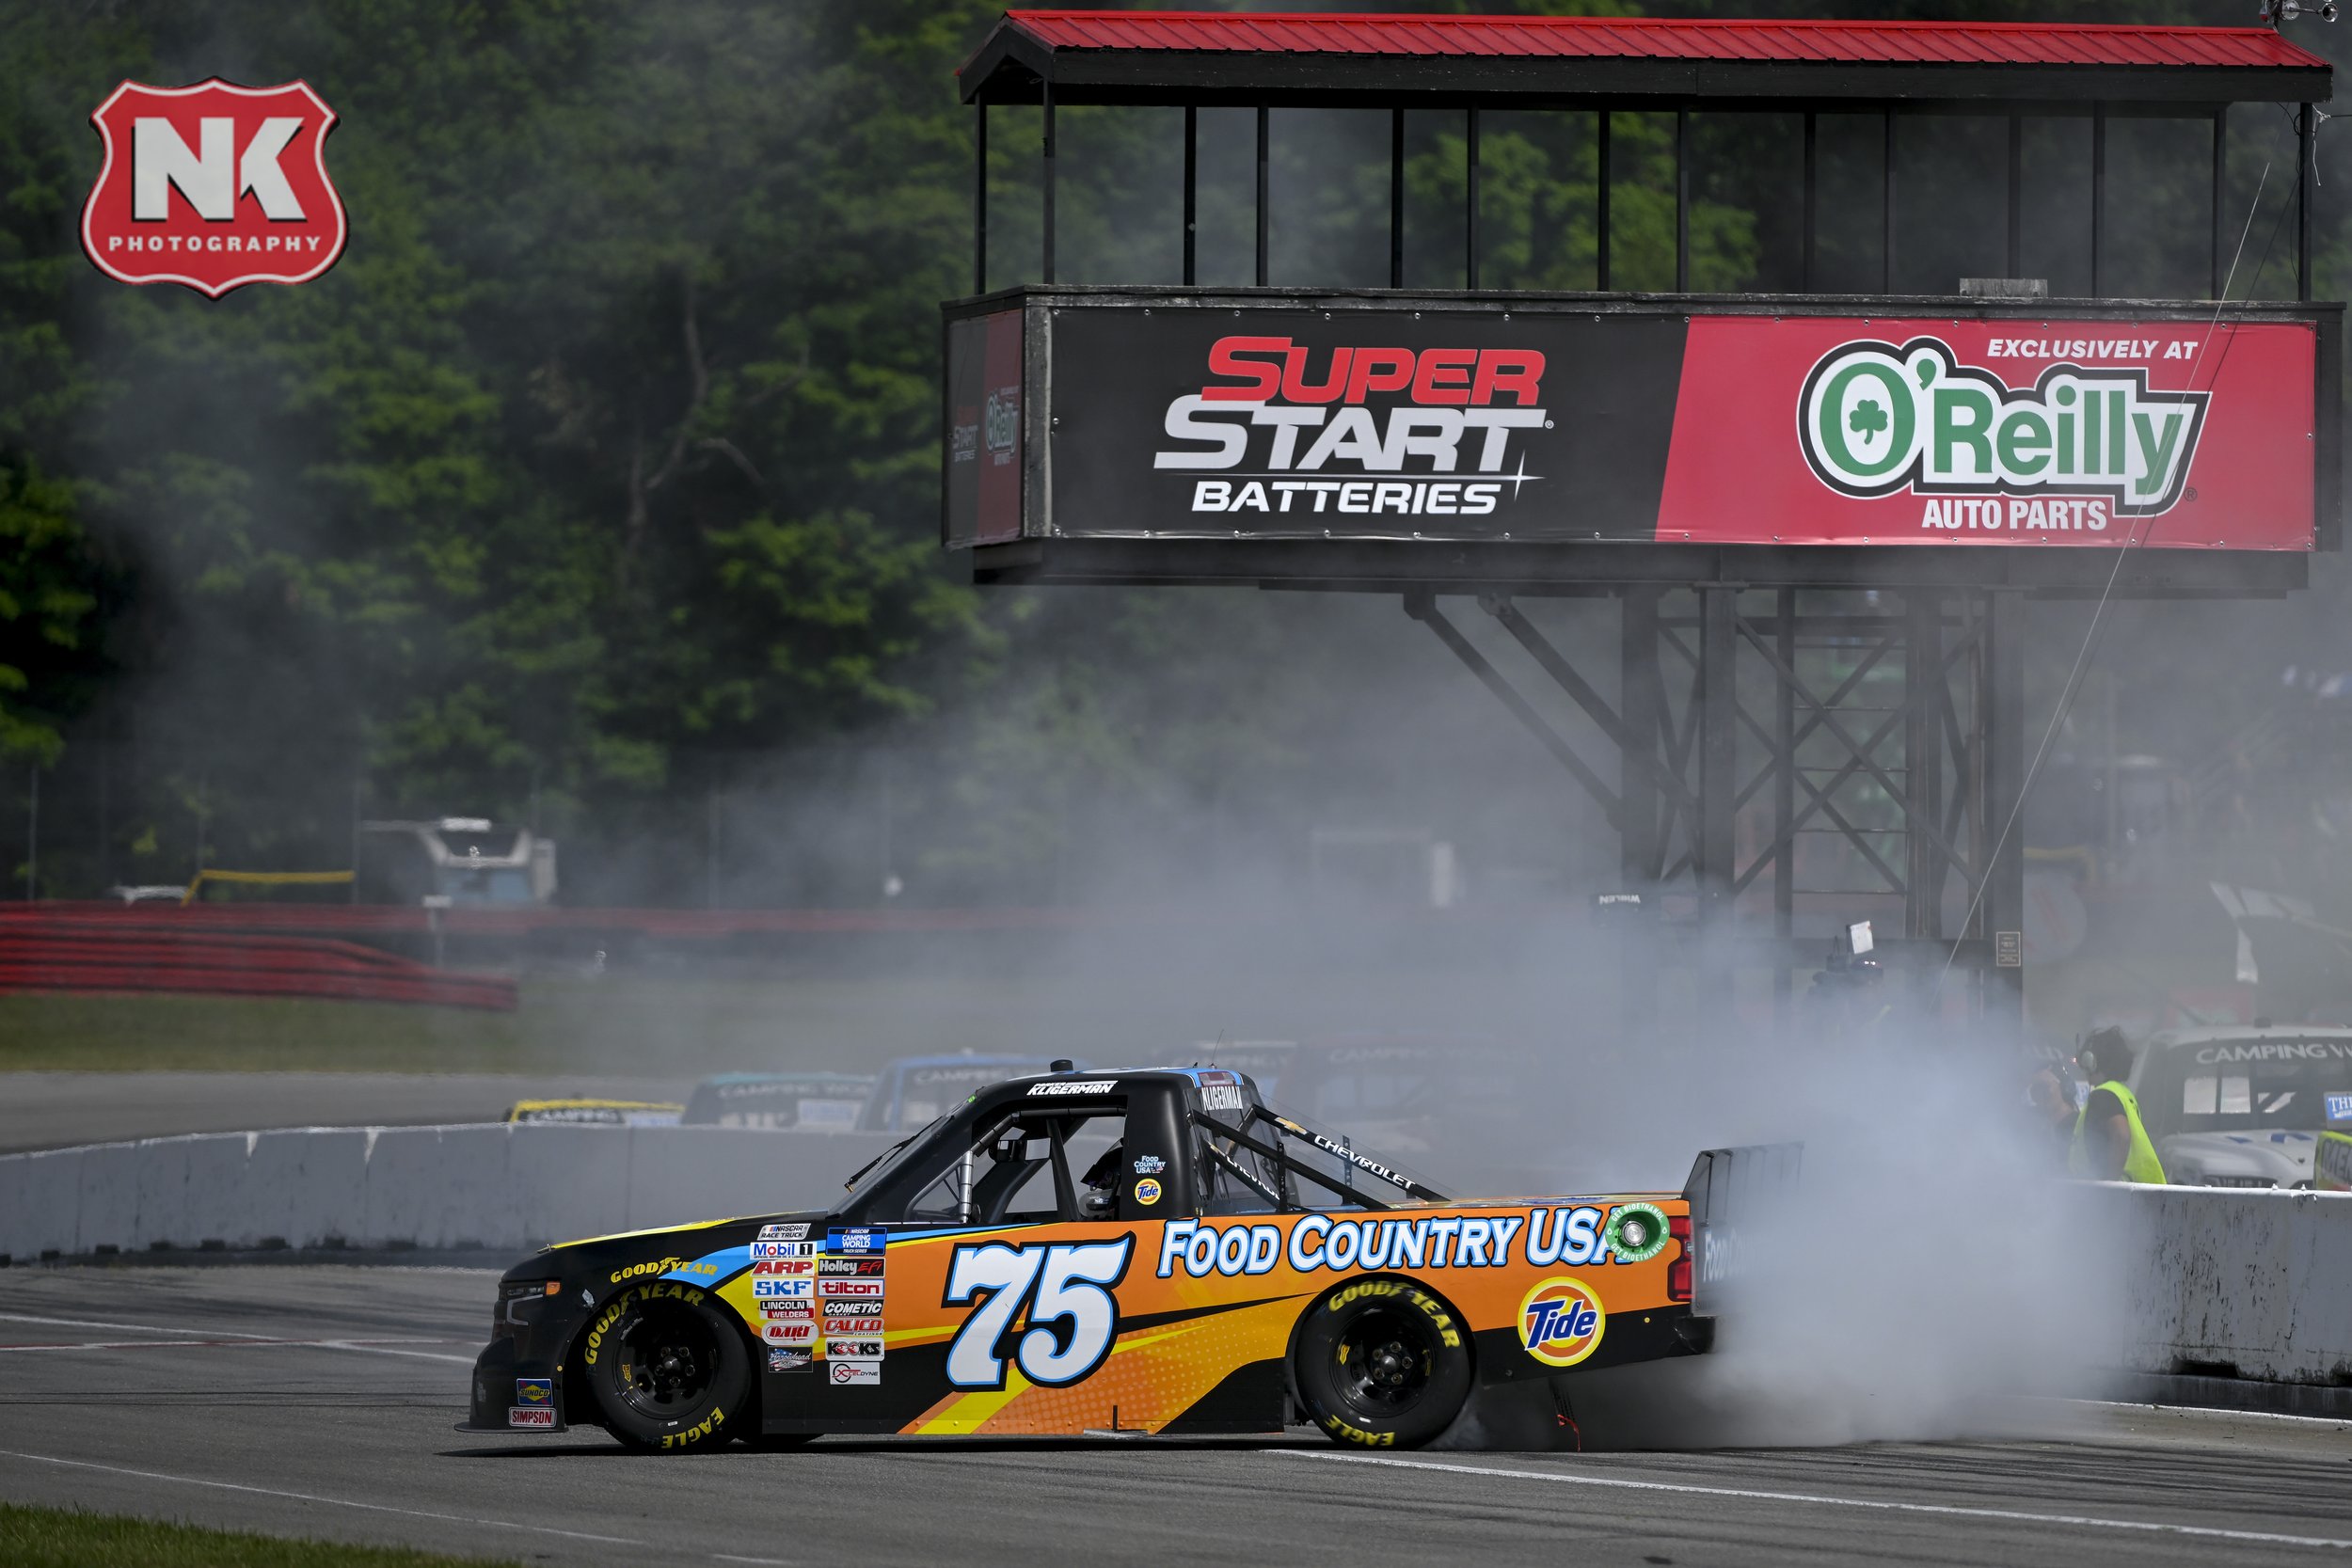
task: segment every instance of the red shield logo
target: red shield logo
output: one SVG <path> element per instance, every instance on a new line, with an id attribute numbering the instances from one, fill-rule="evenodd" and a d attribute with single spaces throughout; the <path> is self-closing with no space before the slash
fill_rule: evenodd
<path id="1" fill-rule="evenodd" d="M 103 271 L 122 283 L 182 283 L 215 298 L 251 282 L 303 283 L 323 275 L 341 257 L 346 239 L 345 213 L 325 168 L 324 141 L 338 118 L 307 84 L 299 81 L 270 88 L 247 88 L 215 79 L 173 90 L 125 82 L 90 117 L 104 145 L 104 163 L 83 213 L 82 238 L 87 256 Z"/>

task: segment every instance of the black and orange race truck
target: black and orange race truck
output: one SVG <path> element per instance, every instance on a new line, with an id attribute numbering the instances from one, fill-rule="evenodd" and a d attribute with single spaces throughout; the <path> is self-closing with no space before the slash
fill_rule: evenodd
<path id="1" fill-rule="evenodd" d="M 1674 1193 L 1454 1200 L 1338 1136 L 1265 1105 L 1248 1075 L 1221 1068 L 1036 1074 L 984 1087 L 857 1173 L 832 1207 L 598 1238 L 549 1247 L 507 1271 L 473 1378 L 468 1432 L 603 1427 L 629 1447 L 679 1452 L 743 1439 L 789 1443 L 826 1433 L 1269 1433 L 1303 1418 L 1343 1443 L 1406 1449 L 1434 1440 L 1476 1402 L 1538 1407 L 1552 1427 L 1581 1371 L 1706 1351 L 1712 1323 L 1693 1314 L 1690 1202 Z"/>

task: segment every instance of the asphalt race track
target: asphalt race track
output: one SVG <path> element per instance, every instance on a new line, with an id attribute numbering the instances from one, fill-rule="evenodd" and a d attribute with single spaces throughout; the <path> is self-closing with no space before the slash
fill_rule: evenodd
<path id="1" fill-rule="evenodd" d="M 2036 1403 L 2041 1434 L 1967 1443 L 1663 1454 L 1346 1454 L 1322 1442 L 828 1440 L 796 1450 L 659 1459 L 627 1454 L 598 1432 L 511 1441 L 453 1433 L 495 1276 L 490 1271 L 395 1266 L 24 1267 L 0 1274 L 0 1498 L 184 1519 L 197 1523 L 568 1563 L 783 1563 L 1294 1562 L 1429 1564 L 1439 1560 L 1609 1564 L 1883 1563 L 2090 1564 L 2352 1561 L 2352 1424 L 2123 1407 Z"/>

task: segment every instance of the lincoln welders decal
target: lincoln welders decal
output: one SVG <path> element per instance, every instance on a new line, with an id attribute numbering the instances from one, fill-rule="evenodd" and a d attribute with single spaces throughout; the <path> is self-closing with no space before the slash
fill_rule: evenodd
<path id="1" fill-rule="evenodd" d="M 1504 542 L 2312 549 L 2321 491 L 2334 488 L 2334 435 L 2319 426 L 2319 330 L 2310 319 L 1884 319 L 1851 315 L 1687 315 L 1668 305 L 1579 310 L 1571 301 L 1515 303 L 1506 310 L 1352 302 L 1327 309 L 1246 300 L 1108 301 L 1057 295 L 951 324 L 948 539 L 953 545 L 1025 538 L 1476 540 Z M 1047 449 L 1018 451 L 1021 421 Z"/>

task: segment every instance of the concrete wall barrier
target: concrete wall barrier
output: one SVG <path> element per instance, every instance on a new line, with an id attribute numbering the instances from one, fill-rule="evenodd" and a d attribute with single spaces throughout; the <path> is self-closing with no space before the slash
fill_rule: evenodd
<path id="1" fill-rule="evenodd" d="M 518 1253 L 552 1241 L 741 1214 L 828 1206 L 842 1193 L 841 1180 L 895 1141 L 890 1135 L 706 1128 L 625 1128 L 490 1124 L 442 1127 L 328 1129 L 193 1135 L 0 1156 L 0 1254 L 15 1261 L 169 1247 L 478 1247 Z"/>
<path id="2" fill-rule="evenodd" d="M 2133 1305 L 2126 1361 L 2133 1370 L 2163 1374 L 2220 1375 L 2274 1382 L 2320 1384 L 2352 1382 L 2352 1195 L 2177 1187 L 2145 1188 L 2106 1187 L 2096 1196 L 2123 1236 L 2126 1299 Z"/>

